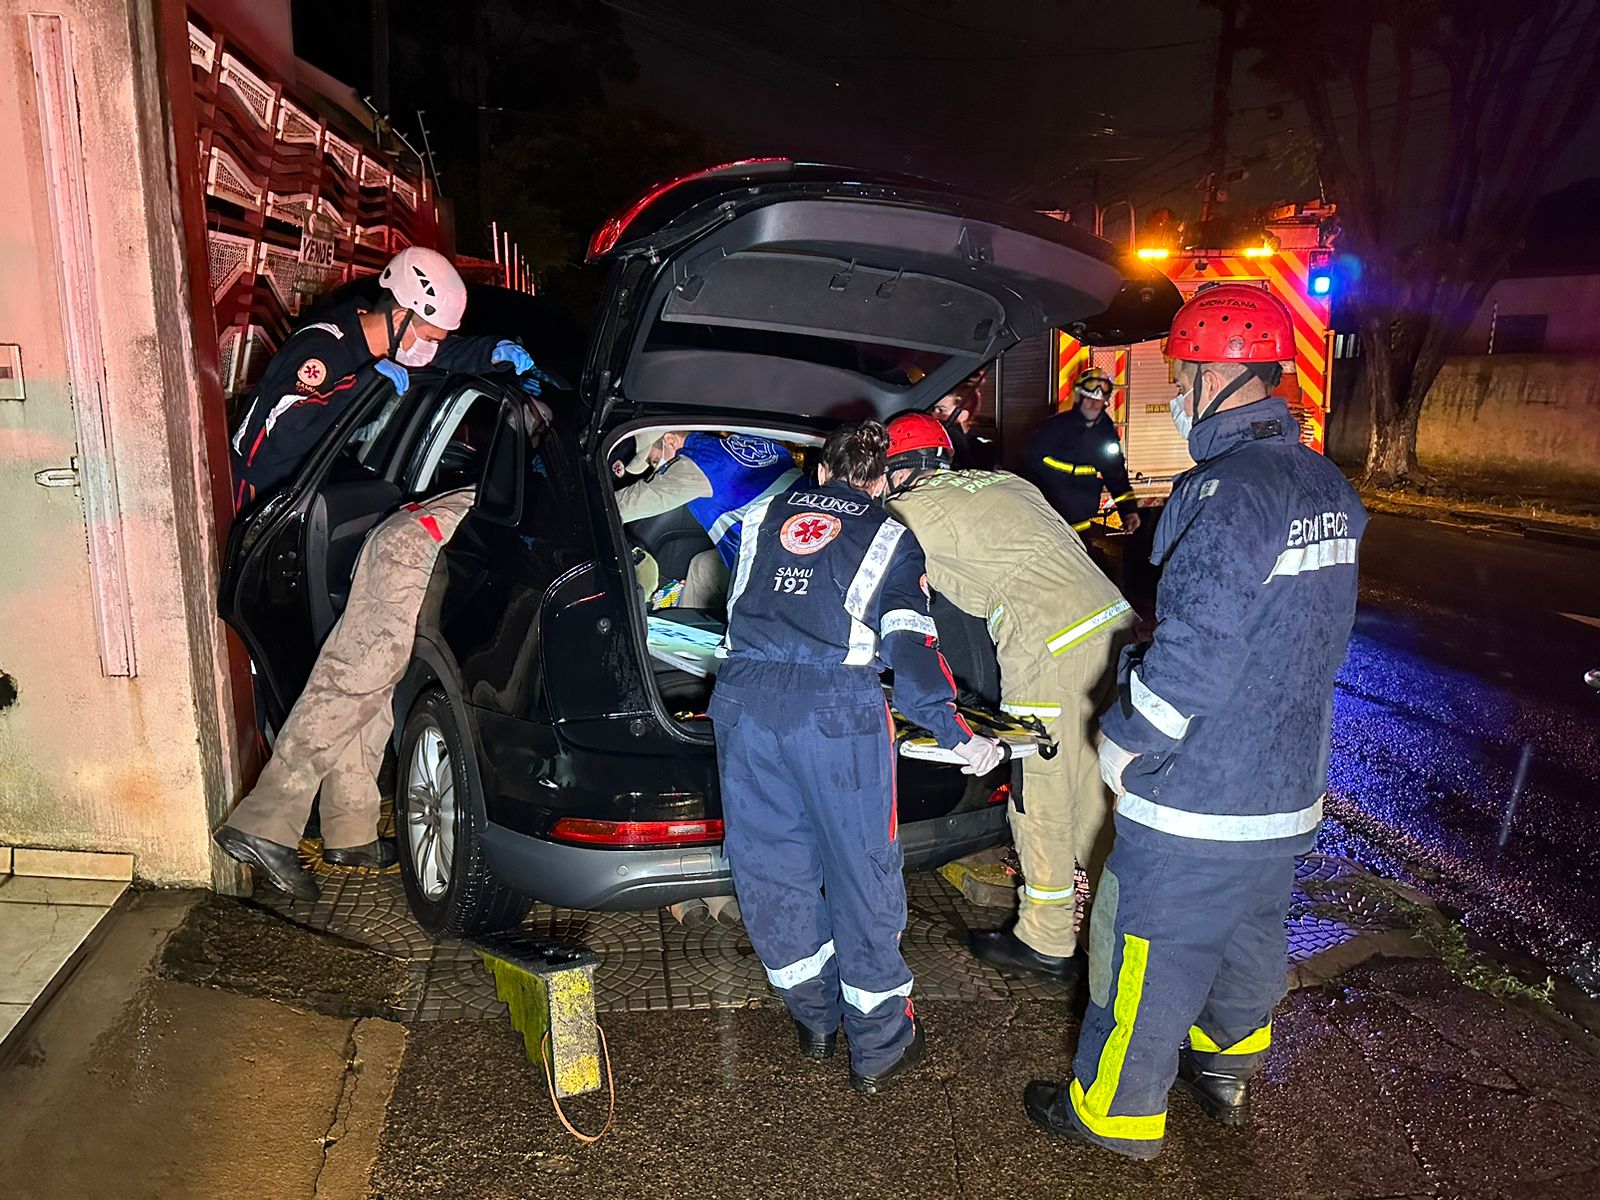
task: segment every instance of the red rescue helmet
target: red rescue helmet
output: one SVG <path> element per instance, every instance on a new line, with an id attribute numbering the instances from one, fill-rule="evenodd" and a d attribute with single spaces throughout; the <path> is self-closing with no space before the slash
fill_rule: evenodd
<path id="1" fill-rule="evenodd" d="M 1189 362 L 1263 364 L 1293 360 L 1295 351 L 1292 317 L 1285 304 L 1263 289 L 1249 283 L 1217 284 L 1201 289 L 1177 311 L 1172 323 L 1165 353 L 1172 359 Z"/>
<path id="2" fill-rule="evenodd" d="M 889 443 L 886 456 L 891 459 L 899 455 L 915 451 L 941 451 L 947 455 L 953 454 L 953 444 L 942 423 L 930 413 L 912 412 L 897 416 L 888 423 Z"/>
<path id="3" fill-rule="evenodd" d="M 953 459 L 953 444 L 947 431 L 937 417 L 925 412 L 910 412 L 897 417 L 890 421 L 887 427 L 889 442 L 886 454 L 886 468 L 891 471 L 904 469 L 933 470 L 949 466 Z"/>

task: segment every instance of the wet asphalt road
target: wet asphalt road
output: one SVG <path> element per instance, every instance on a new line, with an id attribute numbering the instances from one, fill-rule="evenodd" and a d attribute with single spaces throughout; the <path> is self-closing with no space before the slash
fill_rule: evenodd
<path id="1" fill-rule="evenodd" d="M 1338 679 L 1327 821 L 1320 848 L 1353 856 L 1378 872 L 1412 883 L 1461 915 L 1469 929 L 1537 960 L 1596 994 L 1600 989 L 1600 697 L 1584 684 L 1583 672 L 1600 664 L 1600 550 L 1390 516 L 1376 516 L 1361 547 L 1362 599 L 1347 659 Z"/>
<path id="2" fill-rule="evenodd" d="M 1361 547 L 1361 600 L 1347 658 L 1338 676 L 1329 797 L 1319 850 L 1353 857 L 1372 870 L 1416 887 L 1460 916 L 1470 931 L 1600 995 L 1600 698 L 1582 676 L 1600 665 L 1600 547 L 1533 540 L 1510 534 L 1387 515 L 1374 515 Z M 1142 613 L 1152 612 L 1155 582 L 1147 568 L 1126 572 L 1113 560 L 1110 569 Z"/>

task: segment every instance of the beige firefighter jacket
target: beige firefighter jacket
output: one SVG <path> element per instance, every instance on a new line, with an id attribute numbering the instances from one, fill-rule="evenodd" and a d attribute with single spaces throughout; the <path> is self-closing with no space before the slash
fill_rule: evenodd
<path id="1" fill-rule="evenodd" d="M 1005 708 L 1021 715 L 1053 716 L 1056 706 L 1053 664 L 1073 649 L 1108 637 L 1133 622 L 1130 606 L 1090 558 L 1080 539 L 1031 483 L 1007 472 L 947 471 L 928 476 L 887 503 L 891 513 L 911 530 L 925 553 L 929 584 L 966 613 L 985 619 L 997 650 Z"/>

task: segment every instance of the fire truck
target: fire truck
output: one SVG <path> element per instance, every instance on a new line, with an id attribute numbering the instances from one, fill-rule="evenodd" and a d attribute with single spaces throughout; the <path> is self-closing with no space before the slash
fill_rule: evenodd
<path id="1" fill-rule="evenodd" d="M 1032 431 L 1046 417 L 1072 407 L 1077 377 L 1093 366 L 1112 377 L 1114 388 L 1109 410 L 1122 439 L 1133 490 L 1141 507 L 1163 505 L 1177 476 L 1194 464 L 1170 418 L 1169 404 L 1174 388 L 1160 340 L 1118 347 L 1088 347 L 1059 330 L 1016 346 L 1001 359 L 993 385 L 995 421 L 1010 468 L 1019 467 Z M 1295 324 L 1296 355 L 1277 389 L 1300 423 L 1303 443 L 1323 453 L 1332 362 L 1330 320 L 1332 250 L 1326 232 L 1334 211 L 1331 205 L 1287 206 L 1271 215 L 1257 244 L 1214 249 L 1144 246 L 1135 253 L 1163 269 L 1186 300 L 1208 282 L 1248 283 L 1270 291 L 1288 306 Z M 1102 514 L 1115 521 L 1107 494 L 1102 496 Z"/>

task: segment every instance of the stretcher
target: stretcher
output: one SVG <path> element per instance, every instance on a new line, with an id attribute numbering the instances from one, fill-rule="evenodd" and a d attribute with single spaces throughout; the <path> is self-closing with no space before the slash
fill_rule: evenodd
<path id="1" fill-rule="evenodd" d="M 1042 728 L 1035 723 L 977 705 L 964 704 L 958 710 L 976 735 L 999 739 L 1010 760 L 1029 758 L 1041 753 Z M 932 734 L 911 722 L 902 714 L 891 709 L 895 724 L 896 745 L 901 756 L 914 760 L 958 764 L 964 761 L 953 751 L 939 747 Z M 1054 746 L 1050 744 L 1043 748 L 1045 754 L 1053 754 Z"/>
<path id="2" fill-rule="evenodd" d="M 721 661 L 715 654 L 723 639 L 722 624 L 691 610 L 682 610 L 670 616 L 653 614 L 647 617 L 647 646 L 652 659 L 666 666 L 703 678 L 715 676 Z"/>

